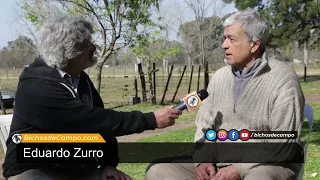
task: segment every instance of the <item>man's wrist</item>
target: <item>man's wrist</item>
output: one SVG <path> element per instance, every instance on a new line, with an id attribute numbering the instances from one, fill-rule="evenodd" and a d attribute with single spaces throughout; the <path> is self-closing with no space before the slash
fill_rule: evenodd
<path id="1" fill-rule="evenodd" d="M 158 128 L 157 122 L 156 119 L 154 112 L 150 112 L 148 113 L 144 113 L 145 120 L 146 122 L 147 130 L 153 130 L 157 128 Z"/>

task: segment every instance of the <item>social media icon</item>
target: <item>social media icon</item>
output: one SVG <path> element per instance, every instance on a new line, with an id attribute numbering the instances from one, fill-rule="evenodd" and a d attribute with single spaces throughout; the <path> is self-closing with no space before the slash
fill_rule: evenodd
<path id="1" fill-rule="evenodd" d="M 233 129 L 234 130 L 230 130 L 228 134 L 228 136 L 231 141 L 235 141 L 239 138 L 239 134 L 238 131 Z"/>
<path id="2" fill-rule="evenodd" d="M 220 130 L 219 130 L 217 134 L 217 138 L 221 141 L 225 141 L 228 137 L 227 131 L 222 129 Z"/>
<path id="3" fill-rule="evenodd" d="M 210 141 L 212 141 L 216 139 L 216 132 L 213 130 L 208 130 L 206 133 L 206 139 Z"/>
<path id="4" fill-rule="evenodd" d="M 244 129 L 240 131 L 240 138 L 242 141 L 246 141 L 249 140 L 250 136 L 250 132 L 248 130 Z"/>

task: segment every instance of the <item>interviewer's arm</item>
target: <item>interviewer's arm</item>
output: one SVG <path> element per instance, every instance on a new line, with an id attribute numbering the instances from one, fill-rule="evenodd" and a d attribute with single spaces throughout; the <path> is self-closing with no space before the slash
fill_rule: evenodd
<path id="1" fill-rule="evenodd" d="M 144 113 L 138 111 L 126 112 L 117 112 L 117 111 L 100 108 L 93 108 L 85 104 L 79 99 L 72 97 L 68 91 L 62 91 L 62 88 L 60 91 L 56 90 L 48 90 L 40 95 L 34 103 L 33 107 L 33 111 L 32 125 L 46 132 L 59 132 L 82 133 L 103 133 L 107 135 L 114 136 L 128 135 L 134 133 L 139 133 L 145 130 L 152 130 L 157 128 L 156 118 L 154 112 Z"/>

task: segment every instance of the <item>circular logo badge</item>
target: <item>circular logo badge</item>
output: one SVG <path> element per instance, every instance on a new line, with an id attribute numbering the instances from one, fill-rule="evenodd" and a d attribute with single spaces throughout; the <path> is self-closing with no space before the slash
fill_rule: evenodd
<path id="1" fill-rule="evenodd" d="M 17 144 L 21 143 L 22 139 L 22 136 L 19 134 L 14 134 L 12 137 L 12 141 L 16 144 Z"/>
<path id="2" fill-rule="evenodd" d="M 206 133 L 206 139 L 210 141 L 212 141 L 216 139 L 216 132 L 213 130 L 208 130 Z"/>
<path id="3" fill-rule="evenodd" d="M 217 134 L 217 138 L 221 141 L 225 141 L 228 137 L 227 131 L 223 129 L 222 129 L 220 130 L 219 130 Z"/>
<path id="4" fill-rule="evenodd" d="M 197 97 L 193 96 L 188 97 L 188 100 L 187 101 L 189 106 L 194 107 L 196 107 L 197 106 L 199 102 Z"/>
<path id="5" fill-rule="evenodd" d="M 249 140 L 250 136 L 250 134 L 249 130 L 244 129 L 240 131 L 240 138 L 242 141 L 246 141 Z"/>
<path id="6" fill-rule="evenodd" d="M 231 141 L 236 141 L 239 137 L 239 132 L 236 130 L 233 129 L 229 131 L 228 136 Z"/>

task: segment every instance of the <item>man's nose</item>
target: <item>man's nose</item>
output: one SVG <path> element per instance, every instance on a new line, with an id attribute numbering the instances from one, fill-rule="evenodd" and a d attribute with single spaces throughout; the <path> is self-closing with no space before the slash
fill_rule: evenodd
<path id="1" fill-rule="evenodd" d="M 223 49 L 227 49 L 229 46 L 228 41 L 227 43 L 227 39 L 226 38 L 223 42 L 222 47 Z"/>

